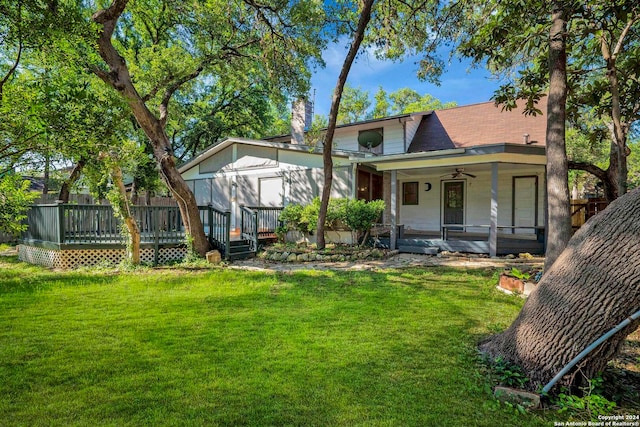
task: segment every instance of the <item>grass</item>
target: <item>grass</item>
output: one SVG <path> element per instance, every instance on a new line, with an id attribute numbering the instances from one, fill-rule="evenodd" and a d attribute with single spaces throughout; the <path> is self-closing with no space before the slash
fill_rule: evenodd
<path id="1" fill-rule="evenodd" d="M 519 414 L 512 408 L 496 402 L 476 360 L 475 345 L 480 338 L 507 326 L 518 312 L 523 301 L 494 291 L 496 280 L 492 271 L 429 269 L 403 271 L 266 273 L 220 269 L 150 269 L 124 273 L 110 270 L 56 272 L 18 262 L 13 256 L 0 258 L 0 425 L 247 425 L 500 426 L 550 425 L 544 413 Z"/>

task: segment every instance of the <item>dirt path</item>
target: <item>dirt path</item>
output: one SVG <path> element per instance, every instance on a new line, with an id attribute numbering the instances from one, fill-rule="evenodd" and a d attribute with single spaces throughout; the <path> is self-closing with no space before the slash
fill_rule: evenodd
<path id="1" fill-rule="evenodd" d="M 430 267 L 435 266 L 442 266 L 468 268 L 502 268 L 515 266 L 520 269 L 524 267 L 532 267 L 541 268 L 544 262 L 544 258 L 520 259 L 494 258 L 484 258 L 465 255 L 459 256 L 437 256 L 400 253 L 384 259 L 340 262 L 284 262 L 268 261 L 257 258 L 233 262 L 228 268 L 255 270 L 291 271 L 304 270 L 373 270 Z"/>

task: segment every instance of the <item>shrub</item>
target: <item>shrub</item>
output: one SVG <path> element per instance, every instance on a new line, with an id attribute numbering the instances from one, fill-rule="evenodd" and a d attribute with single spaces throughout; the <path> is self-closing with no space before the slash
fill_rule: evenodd
<path id="1" fill-rule="evenodd" d="M 329 203 L 325 225 L 328 229 L 335 227 L 340 223 L 344 224 L 348 229 L 355 233 L 357 238 L 364 236 L 364 241 L 372 225 L 380 218 L 385 207 L 384 201 L 380 200 L 369 202 L 362 200 L 340 199 L 331 199 Z M 304 233 L 311 233 L 316 231 L 320 205 L 320 200 L 317 196 L 311 203 L 305 206 L 293 204 L 284 208 L 280 215 L 279 219 L 283 222 L 283 226 L 279 227 L 279 232 L 285 235 L 287 231 L 295 230 Z"/>
<path id="2" fill-rule="evenodd" d="M 373 224 L 379 220 L 385 208 L 385 204 L 383 200 L 376 200 L 369 202 L 362 200 L 349 200 L 346 205 L 345 216 L 343 220 L 349 229 L 356 233 L 358 238 L 364 236 L 363 242 L 366 239 L 367 235 Z"/>
<path id="3" fill-rule="evenodd" d="M 29 191 L 30 182 L 17 175 L 12 174 L 8 174 L 0 177 L 0 231 L 16 236 L 21 232 L 25 230 L 27 226 L 22 222 L 26 217 L 26 213 L 30 205 L 38 196 L 37 194 Z"/>

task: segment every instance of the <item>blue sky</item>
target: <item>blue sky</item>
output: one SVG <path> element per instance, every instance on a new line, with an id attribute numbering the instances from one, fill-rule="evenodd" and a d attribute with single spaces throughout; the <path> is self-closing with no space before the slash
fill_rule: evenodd
<path id="1" fill-rule="evenodd" d="M 348 82 L 351 86 L 356 87 L 369 91 L 371 101 L 380 84 L 389 93 L 404 87 L 412 88 L 422 95 L 428 93 L 444 102 L 454 101 L 461 105 L 465 105 L 489 101 L 494 92 L 499 86 L 499 81 L 491 77 L 490 73 L 483 68 L 471 69 L 469 62 L 461 62 L 457 59 L 452 59 L 447 65 L 445 72 L 441 78 L 441 86 L 421 81 L 417 78 L 417 70 L 416 59 L 408 59 L 402 62 L 382 61 L 376 59 L 372 53 L 365 52 L 358 57 L 349 74 Z M 325 50 L 323 57 L 326 63 L 326 68 L 317 70 L 312 79 L 312 95 L 315 88 L 315 113 L 328 115 L 331 99 L 331 95 L 347 51 L 344 45 L 333 44 Z"/>

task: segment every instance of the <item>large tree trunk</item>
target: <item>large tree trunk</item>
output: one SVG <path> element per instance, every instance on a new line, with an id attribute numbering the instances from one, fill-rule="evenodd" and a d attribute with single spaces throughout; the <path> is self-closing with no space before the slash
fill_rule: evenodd
<path id="1" fill-rule="evenodd" d="M 62 185 L 58 196 L 58 200 L 64 203 L 69 203 L 70 193 L 71 188 L 79 178 L 84 167 L 86 163 L 86 159 L 81 157 L 74 167 L 68 179 L 64 181 Z"/>
<path id="2" fill-rule="evenodd" d="M 636 189 L 615 201 L 604 211 L 590 219 L 573 237 L 565 250 L 542 279 L 511 326 L 504 332 L 491 338 L 479 347 L 492 357 L 501 357 L 522 367 L 532 382 L 527 386 L 533 390 L 549 381 L 572 359 L 594 341 L 640 308 L 640 189 Z M 597 348 L 560 382 L 561 385 L 576 385 L 585 378 L 591 378 L 604 369 L 608 361 L 616 355 L 624 338 L 639 326 L 637 320 Z"/>
<path id="3" fill-rule="evenodd" d="M 180 87 L 179 83 L 174 84 L 166 93 L 160 106 L 160 118 L 155 117 L 149 109 L 133 84 L 128 68 L 124 59 L 117 51 L 111 42 L 111 38 L 117 22 L 128 2 L 127 0 L 114 0 L 109 8 L 96 12 L 91 18 L 103 28 L 98 39 L 98 48 L 100 55 L 109 68 L 109 72 L 95 68 L 93 72 L 119 92 L 129 105 L 138 123 L 149 139 L 153 148 L 153 153 L 160 170 L 161 176 L 177 201 L 185 228 L 185 232 L 192 237 L 194 251 L 204 257 L 209 247 L 203 227 L 195 197 L 178 171 L 174 159 L 170 141 L 165 131 L 168 105 L 171 95 Z M 193 76 L 187 76 L 183 83 Z"/>
<path id="4" fill-rule="evenodd" d="M 325 225 L 332 185 L 333 173 L 333 161 L 332 157 L 333 139 L 337 123 L 337 118 L 341 99 L 343 91 L 349 72 L 357 54 L 363 39 L 366 28 L 371 18 L 371 12 L 375 0 L 364 0 L 360 14 L 358 24 L 353 39 L 346 57 L 344 61 L 333 93 L 329 116 L 329 123 L 324 137 L 323 154 L 324 180 L 321 197 L 321 202 L 318 216 L 316 245 L 318 249 L 324 249 L 326 244 L 325 241 Z"/>
<path id="5" fill-rule="evenodd" d="M 568 162 L 566 153 L 565 134 L 566 103 L 567 91 L 566 65 L 567 61 L 566 52 L 566 21 L 567 13 L 562 2 L 554 2 L 553 7 L 549 55 L 550 81 L 548 102 L 546 138 L 547 142 L 547 166 L 546 170 L 547 184 L 547 205 L 548 215 L 545 265 L 545 269 L 549 268 L 563 251 L 571 236 L 572 229 L 571 224 L 570 199 L 568 181 Z"/>

